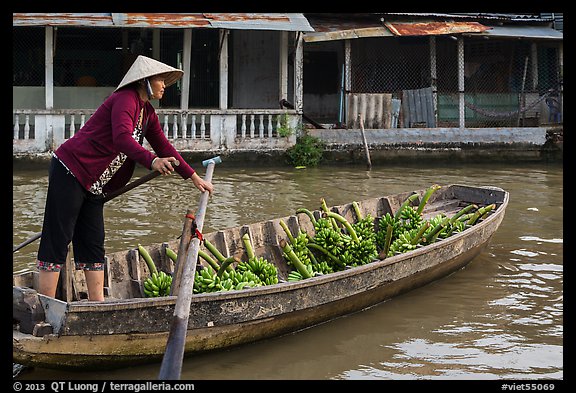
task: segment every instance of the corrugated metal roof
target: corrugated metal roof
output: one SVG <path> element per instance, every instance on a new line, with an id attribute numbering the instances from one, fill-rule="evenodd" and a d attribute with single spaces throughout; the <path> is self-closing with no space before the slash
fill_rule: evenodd
<path id="1" fill-rule="evenodd" d="M 378 21 L 361 19 L 354 20 L 328 19 L 322 19 L 308 18 L 314 30 L 313 32 L 306 32 L 303 38 L 305 42 L 315 42 L 336 40 L 360 38 L 365 37 L 393 36 L 393 34 Z"/>
<path id="2" fill-rule="evenodd" d="M 134 27 L 157 28 L 213 28 L 259 30 L 304 31 L 314 31 L 306 18 L 301 13 L 13 13 L 13 26 L 69 26 L 102 27 Z"/>
<path id="3" fill-rule="evenodd" d="M 492 29 L 486 31 L 479 34 L 470 34 L 476 36 L 498 37 L 519 38 L 545 39 L 558 40 L 563 40 L 563 34 L 562 32 L 550 27 L 540 26 L 521 26 L 515 25 L 513 26 L 493 26 Z"/>
<path id="4" fill-rule="evenodd" d="M 466 17 L 472 17 L 487 20 L 498 20 L 510 22 L 518 21 L 519 22 L 537 22 L 550 21 L 550 18 L 543 14 L 533 13 L 461 13 L 452 15 L 460 15 Z"/>
<path id="5" fill-rule="evenodd" d="M 428 22 L 385 22 L 385 26 L 394 34 L 400 36 L 414 36 L 433 35 L 454 34 L 478 32 L 482 32 L 491 28 L 476 22 L 454 22 L 430 21 Z"/>
<path id="6" fill-rule="evenodd" d="M 557 30 L 562 31 L 563 31 L 563 13 L 542 13 L 542 17 L 547 17 L 551 19 L 552 21 L 552 27 Z"/>
<path id="7" fill-rule="evenodd" d="M 484 13 L 478 12 L 480 13 L 380 13 L 377 15 L 381 15 L 397 17 L 417 17 L 432 18 L 455 19 L 471 19 L 491 21 L 506 21 L 511 22 L 515 21 L 526 22 L 533 22 L 550 21 L 550 18 L 544 14 L 526 13 Z"/>

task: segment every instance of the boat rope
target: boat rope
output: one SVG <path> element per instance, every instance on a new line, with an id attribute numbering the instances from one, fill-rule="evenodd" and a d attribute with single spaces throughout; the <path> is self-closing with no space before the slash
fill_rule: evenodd
<path id="1" fill-rule="evenodd" d="M 197 229 L 199 228 L 195 228 L 195 235 L 191 236 L 193 237 L 197 237 L 200 241 L 201 242 L 203 241 L 203 237 L 202 233 Z"/>
<path id="2" fill-rule="evenodd" d="M 197 237 L 200 241 L 201 243 L 203 240 L 203 236 L 199 229 L 198 229 L 195 221 L 195 217 L 193 214 L 189 213 L 188 213 L 184 216 L 187 218 L 191 219 L 192 221 L 192 227 L 191 232 L 193 233 L 191 236 L 191 238 Z"/>

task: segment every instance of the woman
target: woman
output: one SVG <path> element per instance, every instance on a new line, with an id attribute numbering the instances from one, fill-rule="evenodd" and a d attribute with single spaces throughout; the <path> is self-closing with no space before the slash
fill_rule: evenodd
<path id="1" fill-rule="evenodd" d="M 167 176 L 174 170 L 184 179 L 189 180 L 199 191 L 212 193 L 214 185 L 203 180 L 184 160 L 166 138 L 150 100 L 162 98 L 165 88 L 173 84 L 182 77 L 183 71 L 144 56 L 139 55 L 112 95 L 108 97 L 81 129 L 54 152 L 49 171 L 49 181 L 42 233 L 37 259 L 39 274 L 39 293 L 55 298 L 59 273 L 65 262 L 69 243 L 72 242 L 76 269 L 82 269 L 85 275 L 89 300 L 104 301 L 104 237 L 103 198 L 105 194 L 124 186 L 131 178 L 136 163 Z M 147 140 L 156 155 L 142 146 L 143 138 Z"/>

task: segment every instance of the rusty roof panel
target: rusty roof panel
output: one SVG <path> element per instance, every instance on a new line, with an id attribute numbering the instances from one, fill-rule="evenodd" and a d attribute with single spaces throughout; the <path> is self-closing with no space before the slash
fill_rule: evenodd
<path id="1" fill-rule="evenodd" d="M 490 29 L 490 27 L 481 24 L 477 22 L 449 22 L 432 21 L 428 22 L 385 22 L 385 26 L 394 34 L 400 36 L 412 36 L 435 35 L 469 33 L 480 33 Z"/>
<path id="2" fill-rule="evenodd" d="M 304 38 L 304 42 L 315 42 L 335 40 L 350 39 L 366 37 L 394 36 L 389 30 L 382 26 L 381 22 L 373 20 L 360 19 L 348 20 L 332 18 L 325 18 L 319 19 L 313 18 L 309 18 L 310 23 L 314 29 L 314 32 L 305 33 Z"/>
<path id="3" fill-rule="evenodd" d="M 229 22 L 248 21 L 261 21 L 265 22 L 272 21 L 278 21 L 289 22 L 290 18 L 286 14 L 272 13 L 268 14 L 256 13 L 204 13 L 205 17 L 213 21 Z"/>
<path id="4" fill-rule="evenodd" d="M 314 31 L 303 14 L 293 13 L 284 14 L 280 13 L 186 13 L 76 13 L 13 13 L 13 26 L 76 26 L 99 27 L 133 27 L 156 28 L 214 28 L 237 29 L 295 31 Z"/>
<path id="5" fill-rule="evenodd" d="M 125 15 L 124 25 L 127 27 L 148 27 L 171 28 L 184 28 L 211 27 L 210 21 L 206 19 L 202 13 L 189 13 L 185 14 L 179 13 L 165 13 L 161 14 L 157 13 L 127 13 L 119 15 Z"/>
<path id="6" fill-rule="evenodd" d="M 112 18 L 110 13 L 34 13 L 13 13 L 13 26 L 90 26 L 95 27 L 112 26 Z"/>
<path id="7" fill-rule="evenodd" d="M 315 42 L 337 40 L 371 37 L 394 36 L 390 31 L 383 27 L 373 27 L 371 28 L 366 28 L 352 29 L 340 30 L 325 32 L 317 32 L 307 33 L 304 37 L 304 42 Z"/>
<path id="8" fill-rule="evenodd" d="M 301 31 L 314 31 L 308 21 L 302 14 L 296 13 L 289 13 L 285 14 L 279 13 L 211 13 L 209 14 L 204 14 L 211 23 L 212 27 L 218 28 L 235 29 L 266 30 Z"/>
<path id="9" fill-rule="evenodd" d="M 547 39 L 548 40 L 563 40 L 563 32 L 556 30 L 552 27 L 540 26 L 495 26 L 491 29 L 483 33 L 471 34 L 469 36 L 483 36 L 488 37 L 511 38 Z"/>

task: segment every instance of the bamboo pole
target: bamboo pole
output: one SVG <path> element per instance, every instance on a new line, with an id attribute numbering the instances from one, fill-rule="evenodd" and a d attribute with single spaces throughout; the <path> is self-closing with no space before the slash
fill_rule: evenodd
<path id="1" fill-rule="evenodd" d="M 361 133 L 363 141 L 364 148 L 366 156 L 367 164 L 367 170 L 371 170 L 372 165 L 371 162 L 370 154 L 365 134 L 363 118 L 363 114 L 361 113 L 359 114 L 359 118 L 361 129 Z"/>

